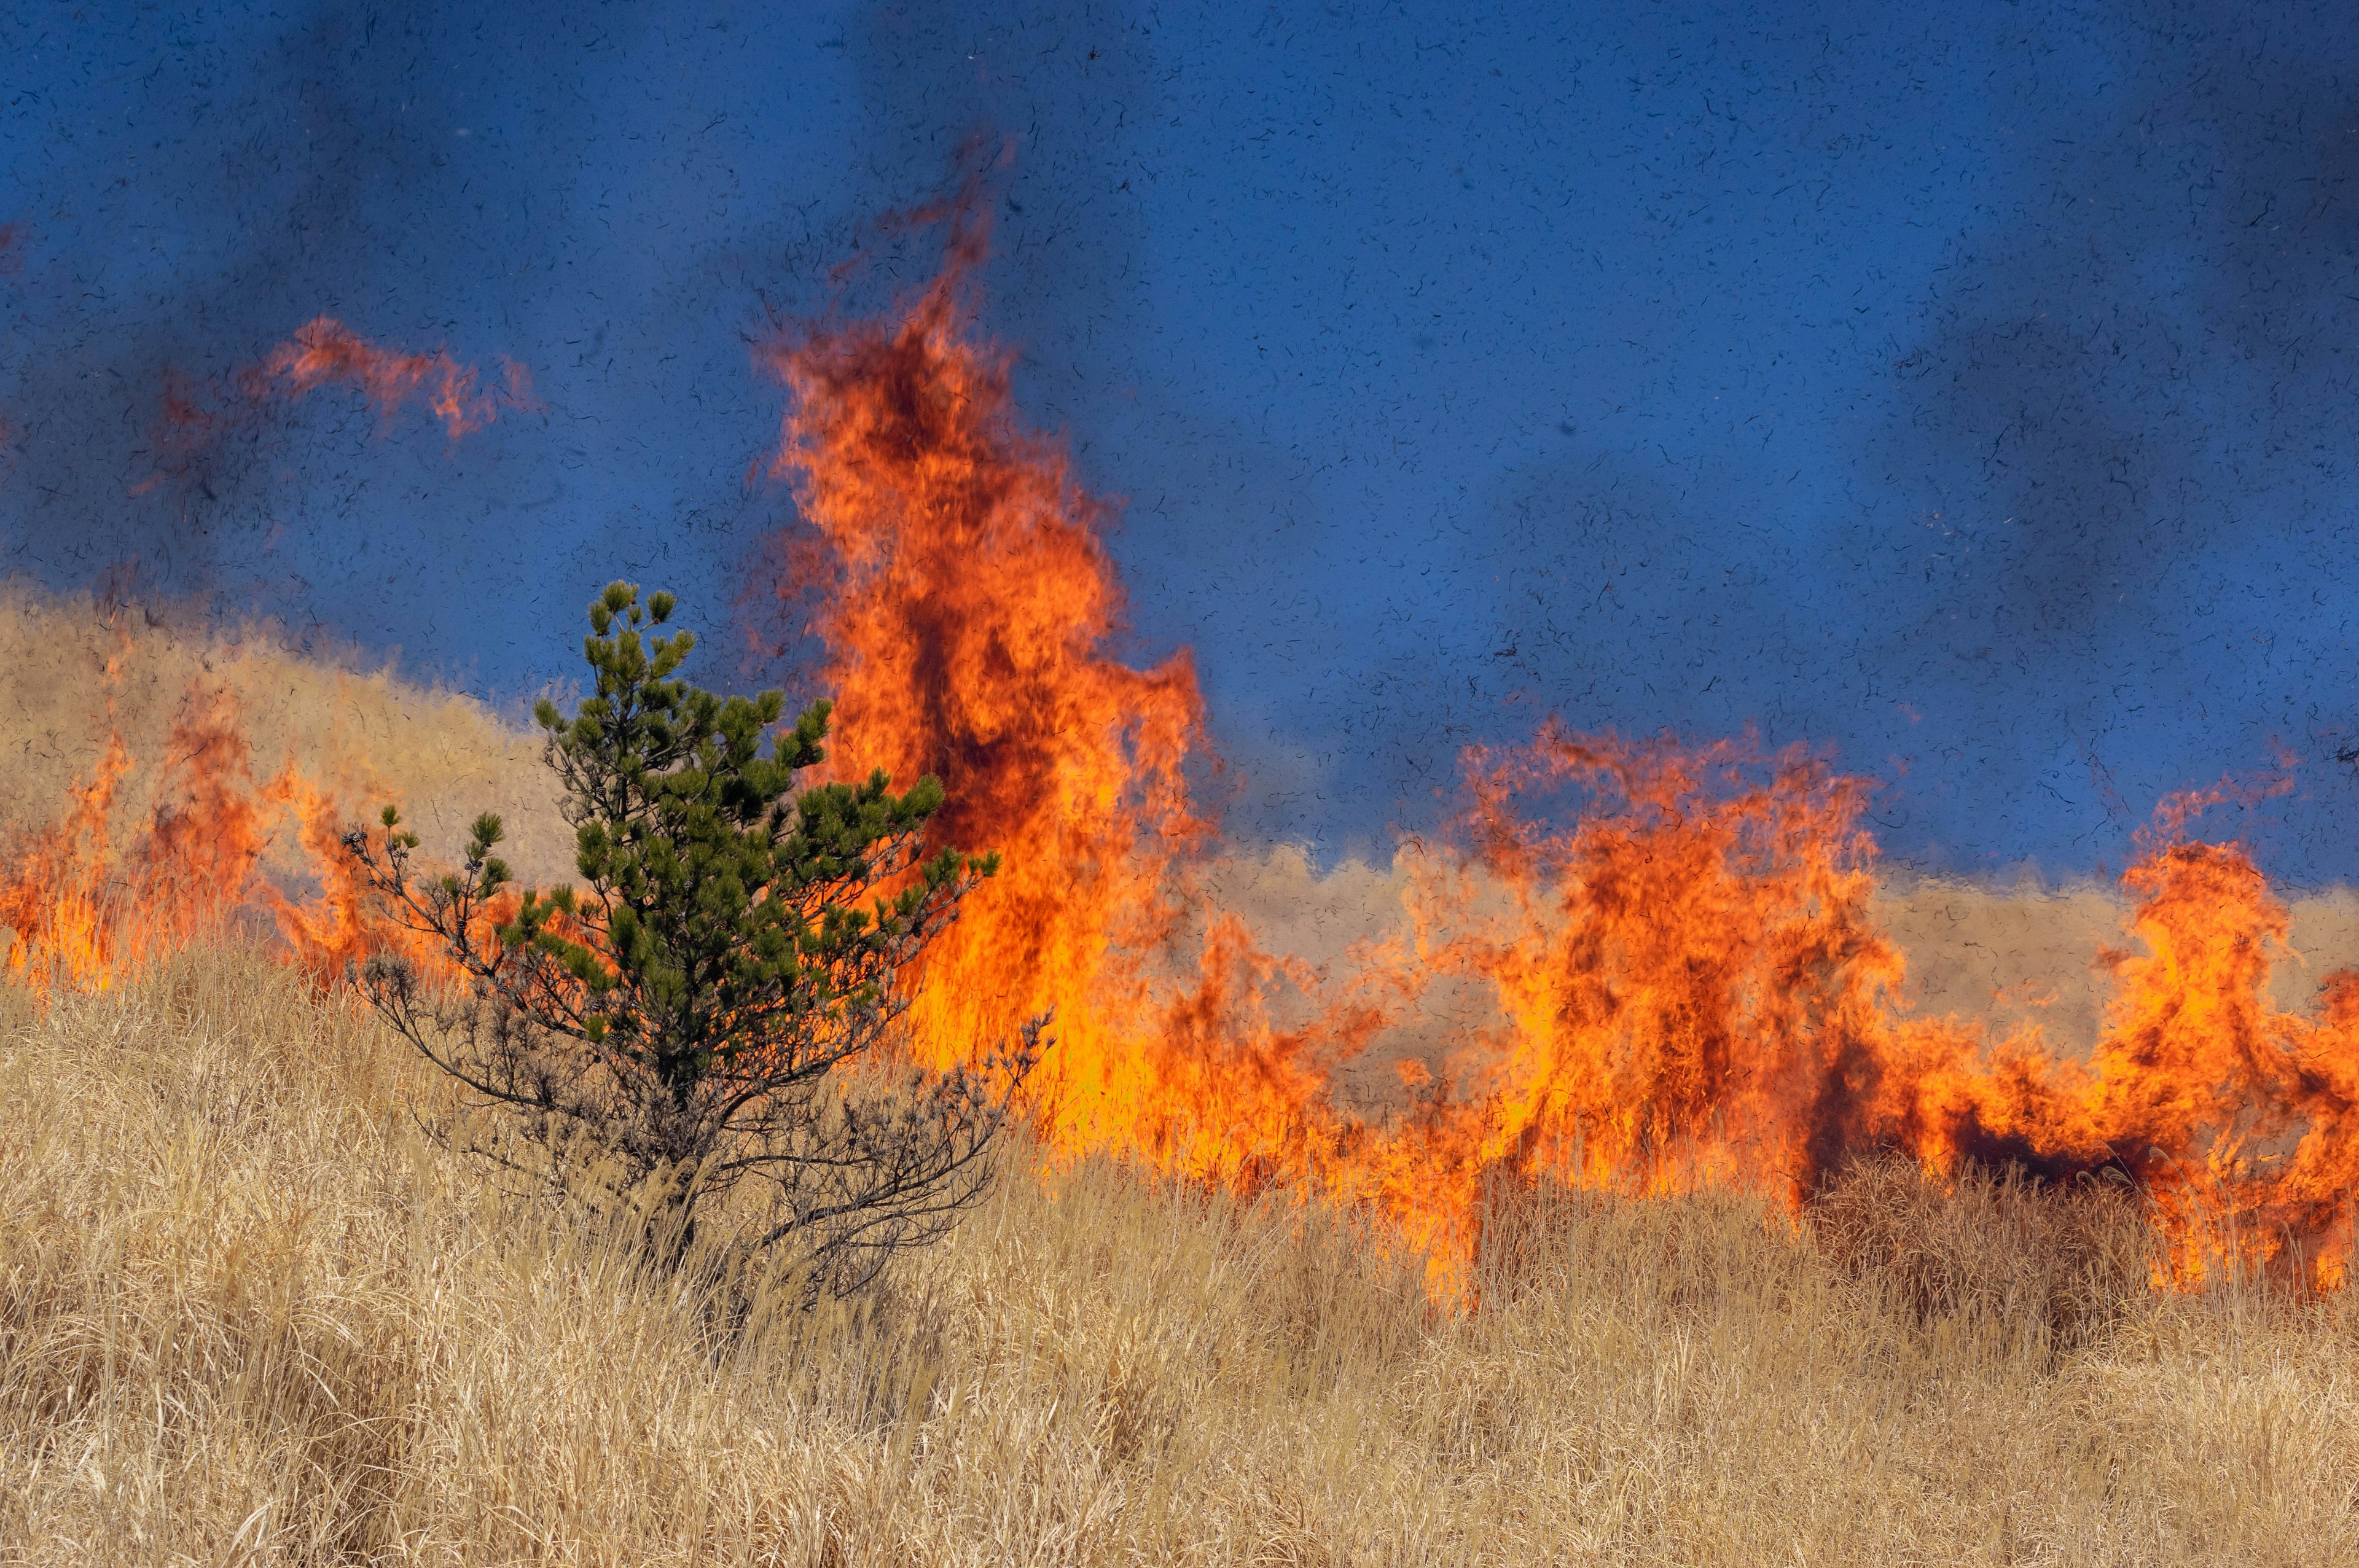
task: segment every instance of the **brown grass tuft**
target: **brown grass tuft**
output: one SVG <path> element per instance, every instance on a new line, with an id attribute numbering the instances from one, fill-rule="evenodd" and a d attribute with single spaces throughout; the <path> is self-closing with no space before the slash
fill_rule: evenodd
<path id="1" fill-rule="evenodd" d="M 2014 1168 L 1999 1173 L 1970 1168 L 1952 1180 L 1940 1180 L 1903 1156 L 1890 1154 L 1859 1162 L 1816 1197 L 1808 1217 L 1822 1257 L 1876 1293 L 1880 1304 L 1948 1345 L 2050 1368 L 2070 1352 L 2089 1349 L 2112 1329 L 2148 1308 L 2168 1258 L 2134 1191 L 2100 1180 L 2041 1185 Z"/>

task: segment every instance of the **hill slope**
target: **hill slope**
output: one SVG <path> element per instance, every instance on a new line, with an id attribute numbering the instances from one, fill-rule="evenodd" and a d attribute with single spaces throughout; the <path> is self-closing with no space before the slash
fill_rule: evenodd
<path id="1" fill-rule="evenodd" d="M 1430 1313 L 1413 1265 L 1332 1213 L 1158 1190 L 1112 1166 L 1016 1167 L 960 1231 L 854 1306 L 801 1318 L 755 1302 L 748 1330 L 723 1336 L 696 1292 L 636 1276 L 563 1217 L 502 1204 L 473 1169 L 419 1143 L 407 1110 L 441 1087 L 378 1028 L 245 951 L 190 952 L 119 994 L 61 998 L 46 1016 L 0 990 L 0 1542 L 38 1563 L 2315 1563 L 2359 1555 L 2359 1357 L 2348 1303 L 2304 1307 L 2235 1291 L 2177 1300 L 2037 1255 L 2060 1234 L 2005 1192 L 1934 1195 L 1886 1173 L 1860 1187 L 1849 1211 L 1886 1249 L 1799 1235 L 1745 1199 L 1535 1201 L 1499 1212 L 1477 1315 Z"/>

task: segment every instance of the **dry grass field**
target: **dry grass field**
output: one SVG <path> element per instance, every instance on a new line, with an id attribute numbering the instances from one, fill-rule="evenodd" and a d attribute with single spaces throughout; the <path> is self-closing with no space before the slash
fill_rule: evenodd
<path id="1" fill-rule="evenodd" d="M 338 999 L 313 1000 L 266 957 L 237 949 L 190 952 L 119 992 L 60 997 L 48 1012 L 0 995 L 0 1560 L 103 1565 L 363 1563 L 698 1564 L 2301 1563 L 2359 1561 L 2359 1314 L 2245 1288 L 2177 1299 L 2147 1289 L 2135 1206 L 2093 1194 L 2054 1203 L 1985 1184 L 1942 1195 L 1905 1172 L 1865 1172 L 1803 1230 L 1738 1195 L 1646 1202 L 1555 1195 L 1500 1203 L 1470 1314 L 1430 1309 L 1417 1262 L 1318 1206 L 1175 1192 L 1106 1163 L 1052 1169 L 1019 1152 L 984 1207 L 862 1300 L 805 1314 L 641 1274 L 563 1215 L 510 1205 L 414 1130 L 409 1109 L 442 1090 L 404 1048 Z"/>

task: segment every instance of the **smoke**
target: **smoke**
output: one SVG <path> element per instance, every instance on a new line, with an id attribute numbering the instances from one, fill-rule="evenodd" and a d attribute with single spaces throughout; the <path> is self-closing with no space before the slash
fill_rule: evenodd
<path id="1" fill-rule="evenodd" d="M 25 431 L 11 497 L 23 553 L 55 578 L 85 582 L 103 567 L 133 559 L 165 591 L 203 590 L 268 570 L 257 558 L 269 523 L 307 503 L 337 516 L 358 481 L 332 459 L 309 471 L 327 495 L 271 481 L 297 449 L 260 430 L 208 452 L 182 486 L 128 493 L 156 465 L 172 375 L 198 384 L 254 360 L 325 303 L 399 297 L 395 277 L 440 273 L 426 234 L 404 232 L 403 222 L 447 175 L 434 145 L 448 120 L 447 75 L 433 70 L 418 27 L 384 25 L 342 6 L 316 5 L 289 24 L 256 59 L 221 34 L 191 25 L 175 50 L 147 34 L 164 20 L 130 24 L 127 38 L 78 40 L 154 49 L 159 67 L 141 90 L 137 135 L 103 123 L 45 126 L 49 160 L 113 165 L 124 178 L 88 194 L 81 234 L 168 232 L 175 254 L 49 255 L 22 280 L 40 353 L 24 356 L 13 400 Z M 365 410 L 326 408 L 310 435 L 347 460 L 368 427 Z M 77 46 L 24 18 L 9 29 L 11 54 L 25 59 Z M 140 204 L 162 198 L 169 206 L 143 223 Z"/>
<path id="2" fill-rule="evenodd" d="M 2345 673 L 2293 653 L 2335 620 L 2322 600 L 2286 595 L 2288 579 L 2339 582 L 2347 551 L 2308 482 L 2336 470 L 2359 439 L 2359 354 L 2344 328 L 2359 242 L 2359 101 L 2348 16 L 2338 7 L 2232 8 L 2189 2 L 2103 10 L 2074 21 L 2026 16 L 2017 43 L 2039 64 L 2016 77 L 1997 116 L 1991 220 L 1959 234 L 1920 297 L 1913 328 L 1890 346 L 1895 421 L 1870 444 L 1869 463 L 1912 501 L 1853 529 L 1846 552 L 1906 563 L 1879 575 L 1877 589 L 1903 607 L 1864 663 L 1949 699 L 1966 728 L 2004 735 L 2038 704 L 2041 727 L 2074 738 L 2025 789 L 2058 792 L 2120 827 L 2139 815 L 2134 804 L 2179 784 L 2167 762 L 2232 733 L 2255 756 L 2275 737 L 2329 761 L 2359 724 L 2334 689 Z M 2060 99 L 2075 105 L 2071 135 L 2037 135 Z M 2218 682 L 2223 659 L 2242 667 L 2243 680 Z"/>
<path id="3" fill-rule="evenodd" d="M 0 24 L 11 59 L 39 61 L 49 88 L 10 104 L 9 135 L 43 150 L 22 172 L 38 229 L 19 276 L 0 282 L 13 305 L 0 414 L 16 432 L 1 499 L 11 569 L 59 589 L 91 589 L 105 573 L 149 596 L 201 601 L 224 621 L 261 613 L 307 635 L 364 636 L 381 646 L 417 638 L 440 621 L 409 585 L 529 499 L 508 423 L 454 445 L 449 411 L 386 418 L 389 381 L 358 376 L 359 362 L 274 364 L 267 357 L 323 312 L 344 319 L 349 344 L 383 346 L 382 372 L 419 360 L 417 396 L 470 405 L 512 386 L 499 355 L 532 360 L 527 334 L 484 308 L 487 281 L 540 263 L 501 232 L 519 225 L 549 245 L 550 193 L 520 153 L 538 127 L 528 105 L 581 77 L 578 58 L 557 53 L 524 81 L 523 106 L 497 91 L 506 61 L 536 58 L 534 13 L 376 13 L 318 4 L 277 17 L 229 13 L 80 19 L 29 12 Z M 487 591 L 508 592 L 506 550 L 474 551 Z M 325 341 L 293 345 L 317 362 Z M 99 60 L 141 59 L 137 74 Z"/>
<path id="4" fill-rule="evenodd" d="M 2108 643 L 2177 605 L 2156 600 L 2188 585 L 2179 568 L 2216 556 L 2237 515 L 2278 477 L 2256 457 L 2348 447 L 2355 424 L 2344 389 L 2356 367 L 2341 321 L 2359 240 L 2359 86 L 2322 69 L 2300 31 L 2223 20 L 2212 7 L 2180 6 L 2116 36 L 2115 81 L 2083 138 L 2061 155 L 2029 159 L 2055 182 L 2027 192 L 2004 227 L 1961 242 L 1955 272 L 1928 300 L 1930 332 L 1896 364 L 1912 428 L 1961 476 L 1959 508 L 2006 519 L 1964 568 L 1993 609 L 1990 630 L 2039 658 L 2065 657 Z"/>

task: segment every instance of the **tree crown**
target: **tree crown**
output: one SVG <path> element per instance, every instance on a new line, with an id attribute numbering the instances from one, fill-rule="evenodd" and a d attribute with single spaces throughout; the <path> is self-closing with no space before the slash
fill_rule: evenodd
<path id="1" fill-rule="evenodd" d="M 781 691 L 723 697 L 679 676 L 696 642 L 689 631 L 662 633 L 676 600 L 618 580 L 592 603 L 583 651 L 593 686 L 570 718 L 547 699 L 535 706 L 575 837 L 582 886 L 514 892 L 497 815 L 477 817 L 456 868 L 439 877 L 414 876 L 409 857 L 420 842 L 388 806 L 380 834 L 346 837 L 372 884 L 448 955 L 468 984 L 464 1000 L 429 1000 L 406 963 L 378 959 L 363 978 L 373 1000 L 415 1045 L 494 1105 L 518 1113 L 525 1138 L 558 1153 L 551 1177 L 564 1185 L 565 1150 L 582 1141 L 620 1159 L 633 1181 L 665 1173 L 680 1209 L 752 1173 L 769 1178 L 784 1212 L 767 1239 L 802 1229 L 825 1239 L 815 1249 L 888 1247 L 926 1233 L 979 1190 L 982 1155 L 1038 1048 L 1038 1020 L 1008 1061 L 906 1087 L 894 1109 L 864 1111 L 818 1088 L 831 1068 L 879 1046 L 905 1003 L 892 983 L 998 858 L 922 849 L 924 828 L 945 797 L 932 775 L 897 795 L 884 772 L 796 791 L 795 774 L 824 761 L 830 704 L 815 701 L 786 729 Z"/>

